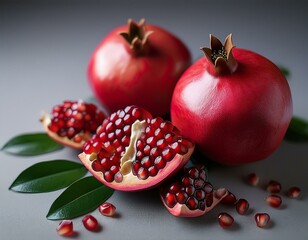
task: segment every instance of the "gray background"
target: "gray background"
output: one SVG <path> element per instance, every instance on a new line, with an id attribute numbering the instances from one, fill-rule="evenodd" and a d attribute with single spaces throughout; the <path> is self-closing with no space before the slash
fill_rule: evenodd
<path id="1" fill-rule="evenodd" d="M 242 48 L 247 48 L 262 54 L 278 64 L 290 68 L 291 74 L 289 81 L 293 96 L 294 114 L 308 119 L 307 98 L 307 21 L 308 4 L 304 1 L 135 1 L 0 1 L 0 10 L 0 147 L 12 136 L 27 132 L 42 131 L 38 120 L 40 113 L 65 99 L 78 99 L 92 96 L 86 78 L 86 69 L 89 58 L 95 47 L 104 36 L 115 27 L 126 23 L 128 17 L 137 20 L 144 17 L 150 23 L 163 26 L 181 38 L 191 50 L 194 60 L 202 56 L 199 47 L 208 45 L 210 32 L 223 40 L 232 31 L 235 45 Z M 85 230 L 81 224 L 81 217 L 74 221 L 78 239 L 251 239 L 305 239 L 307 235 L 307 216 L 308 210 L 307 189 L 307 144 L 294 144 L 283 142 L 280 148 L 270 157 L 264 161 L 237 167 L 214 167 L 210 172 L 210 179 L 215 186 L 225 186 L 237 195 L 248 199 L 251 204 L 252 211 L 246 216 L 240 216 L 231 208 L 221 207 L 202 217 L 193 219 L 182 219 L 173 217 L 162 207 L 156 190 L 140 193 L 126 193 L 116 192 L 110 200 L 118 207 L 119 217 L 112 219 L 100 216 L 96 210 L 94 214 L 102 225 L 102 232 L 92 233 Z M 0 238 L 4 240 L 29 239 L 60 239 L 55 230 L 59 222 L 47 221 L 45 216 L 51 204 L 62 191 L 43 194 L 19 194 L 8 191 L 8 187 L 22 170 L 37 162 L 54 159 L 70 159 L 78 162 L 75 151 L 65 149 L 59 152 L 41 156 L 24 158 L 13 156 L 0 152 Z M 284 202 L 282 209 L 272 209 L 264 203 L 265 191 L 260 188 L 252 188 L 243 182 L 242 177 L 251 172 L 259 174 L 263 184 L 271 179 L 280 180 L 285 190 L 290 185 L 299 185 L 303 190 L 302 198 L 296 200 L 283 198 Z M 230 230 L 221 230 L 216 221 L 216 216 L 221 211 L 227 211 L 233 215 L 237 224 Z M 260 229 L 255 226 L 253 216 L 256 211 L 267 211 L 272 217 L 272 226 L 268 229 Z"/>

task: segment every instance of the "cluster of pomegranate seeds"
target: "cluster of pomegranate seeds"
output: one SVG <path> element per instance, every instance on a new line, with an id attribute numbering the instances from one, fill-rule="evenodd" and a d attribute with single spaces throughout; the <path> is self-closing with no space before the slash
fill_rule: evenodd
<path id="1" fill-rule="evenodd" d="M 116 207 L 112 204 L 108 202 L 106 202 L 102 204 L 99 207 L 99 211 L 102 215 L 106 216 L 111 217 L 115 215 Z"/>
<path id="2" fill-rule="evenodd" d="M 85 228 L 89 230 L 89 231 L 93 231 L 97 230 L 99 225 L 97 219 L 91 215 L 86 215 L 82 220 L 82 222 Z"/>
<path id="3" fill-rule="evenodd" d="M 188 140 L 180 136 L 179 130 L 169 121 L 165 121 L 159 117 L 154 119 L 148 120 L 148 124 L 145 131 L 137 142 L 136 145 L 137 148 L 136 159 L 133 164 L 132 169 L 133 174 L 137 176 L 140 179 L 146 179 L 151 176 L 151 177 L 156 176 L 159 170 L 164 168 L 169 161 L 172 160 L 177 153 L 183 155 L 187 153 L 188 149 L 192 147 L 192 143 Z"/>
<path id="4" fill-rule="evenodd" d="M 62 220 L 56 229 L 59 235 L 69 237 L 67 236 L 72 236 L 74 233 L 73 225 L 73 221 L 71 220 Z M 83 217 L 82 222 L 85 228 L 90 231 L 98 231 L 100 226 L 97 219 L 93 216 L 89 214 Z M 106 202 L 102 204 L 101 204 L 98 209 L 101 214 L 105 216 L 110 216 L 108 217 L 114 216 L 116 209 L 116 208 L 113 204 Z"/>
<path id="5" fill-rule="evenodd" d="M 227 228 L 232 226 L 234 222 L 234 218 L 229 214 L 225 212 L 221 212 L 223 213 L 219 213 L 218 217 L 218 221 L 219 225 L 223 228 Z"/>
<path id="6" fill-rule="evenodd" d="M 169 187 L 165 188 L 165 192 L 162 194 L 165 202 L 168 207 L 173 208 L 177 203 L 181 204 L 185 204 L 190 210 L 197 210 L 195 209 L 205 210 L 205 208 L 211 206 L 213 202 L 213 187 L 210 183 L 206 181 L 207 177 L 206 174 L 205 167 L 200 165 L 200 166 L 184 169 L 184 174 L 182 179 L 180 182 L 172 183 Z"/>
<path id="7" fill-rule="evenodd" d="M 69 236 L 73 235 L 74 232 L 73 227 L 73 222 L 70 220 L 62 220 L 59 224 L 56 230 L 57 230 L 58 234 L 62 236 Z"/>
<path id="8" fill-rule="evenodd" d="M 107 182 L 111 182 L 115 180 L 121 182 L 122 178 L 120 171 L 119 173 L 120 165 L 120 160 L 124 153 L 130 142 L 131 130 L 131 125 L 137 120 L 141 121 L 144 119 L 151 118 L 151 115 L 146 111 L 140 108 L 129 106 L 123 110 L 119 110 L 103 121 L 102 125 L 98 127 L 96 134 L 92 138 L 92 139 L 86 142 L 83 147 L 83 151 L 87 154 L 91 154 L 90 160 L 93 160 L 92 165 L 93 170 L 103 172 L 104 177 Z"/>
<path id="9" fill-rule="evenodd" d="M 63 104 L 55 106 L 52 110 L 51 115 L 51 121 L 49 125 L 48 124 L 48 129 L 56 134 L 61 137 L 66 137 L 78 143 L 84 140 L 84 136 L 94 134 L 98 126 L 101 124 L 105 117 L 104 113 L 99 110 L 95 105 L 90 103 L 86 103 L 82 101 L 64 101 Z"/>

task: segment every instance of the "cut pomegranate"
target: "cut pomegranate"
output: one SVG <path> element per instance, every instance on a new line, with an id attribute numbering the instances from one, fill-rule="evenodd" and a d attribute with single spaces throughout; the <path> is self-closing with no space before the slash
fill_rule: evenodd
<path id="1" fill-rule="evenodd" d="M 167 178 L 171 176 L 184 166 L 188 160 L 194 149 L 194 144 L 189 140 L 181 135 L 179 131 L 171 122 L 165 121 L 161 118 L 152 118 L 151 114 L 144 109 L 133 106 L 128 106 L 123 110 L 119 110 L 103 121 L 102 125 L 98 128 L 96 133 L 92 138 L 83 145 L 83 152 L 79 156 L 80 159 L 90 172 L 100 181 L 111 188 L 124 191 L 133 191 L 151 188 L 158 185 Z"/>
<path id="2" fill-rule="evenodd" d="M 239 199 L 236 203 L 236 210 L 239 214 L 243 215 L 247 212 L 249 208 L 249 204 L 247 200 L 245 199 Z"/>
<path id="3" fill-rule="evenodd" d="M 106 202 L 102 204 L 99 207 L 99 211 L 102 215 L 111 217 L 115 215 L 116 208 L 113 204 Z"/>
<path id="4" fill-rule="evenodd" d="M 252 186 L 257 186 L 259 183 L 259 177 L 255 174 L 257 173 L 250 173 L 247 177 L 247 183 Z"/>
<path id="5" fill-rule="evenodd" d="M 59 235 L 64 236 L 70 236 L 74 233 L 73 228 L 73 222 L 70 220 L 62 220 L 59 224 L 57 228 L 57 231 Z"/>
<path id="6" fill-rule="evenodd" d="M 41 117 L 40 119 L 47 133 L 51 138 L 60 143 L 76 149 L 81 149 L 85 141 L 90 139 L 95 132 L 98 126 L 102 123 L 105 118 L 104 113 L 99 110 L 94 104 L 83 102 L 85 101 L 64 101 L 63 104 L 55 106 L 52 110 L 50 115 L 45 113 Z"/>
<path id="7" fill-rule="evenodd" d="M 298 187 L 294 186 L 294 187 L 289 188 L 286 194 L 289 198 L 298 198 L 299 194 L 300 196 L 301 189 Z"/>
<path id="8" fill-rule="evenodd" d="M 219 225 L 223 228 L 227 228 L 232 226 L 234 222 L 234 218 L 229 214 L 225 212 L 218 214 L 218 221 Z"/>
<path id="9" fill-rule="evenodd" d="M 82 222 L 85 228 L 89 230 L 89 231 L 93 231 L 97 230 L 98 226 L 98 222 L 97 220 L 94 216 L 90 215 L 86 215 L 82 220 Z"/>
<path id="10" fill-rule="evenodd" d="M 222 199 L 221 202 L 223 204 L 232 205 L 236 203 L 237 199 L 235 195 L 229 191 L 228 192 L 227 196 Z"/>
<path id="11" fill-rule="evenodd" d="M 266 186 L 266 190 L 271 193 L 279 193 L 281 190 L 281 184 L 278 182 L 274 180 L 270 180 Z"/>
<path id="12" fill-rule="evenodd" d="M 161 198 L 163 203 L 170 213 L 175 216 L 188 217 L 194 217 L 202 215 L 209 211 L 214 207 L 228 194 L 227 190 L 223 188 L 215 190 L 213 190 L 211 183 L 207 182 L 207 178 L 205 172 L 205 168 L 202 164 L 197 166 L 188 168 L 185 168 L 183 173 L 176 176 L 176 180 L 172 183 L 166 185 L 161 188 Z"/>
<path id="13" fill-rule="evenodd" d="M 265 200 L 268 205 L 275 208 L 279 208 L 281 206 L 282 202 L 282 201 L 281 197 L 275 194 L 270 194 L 272 195 L 268 195 Z"/>
<path id="14" fill-rule="evenodd" d="M 263 228 L 267 226 L 270 220 L 270 215 L 266 213 L 256 213 L 254 218 L 255 218 L 256 225 L 261 228 Z"/>

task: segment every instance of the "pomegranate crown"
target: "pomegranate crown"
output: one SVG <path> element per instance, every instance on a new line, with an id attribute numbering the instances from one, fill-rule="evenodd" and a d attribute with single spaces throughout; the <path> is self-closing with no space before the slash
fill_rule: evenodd
<path id="1" fill-rule="evenodd" d="M 128 19 L 128 31 L 126 32 L 120 32 L 119 34 L 129 43 L 130 47 L 136 54 L 140 54 L 144 52 L 144 49 L 146 44 L 148 40 L 149 35 L 153 33 L 153 31 L 147 31 L 145 27 L 145 19 L 141 19 L 138 23 L 134 22 L 132 19 Z"/>
<path id="2" fill-rule="evenodd" d="M 210 48 L 204 47 L 200 48 L 204 53 L 208 60 L 214 64 L 216 72 L 219 74 L 228 74 L 233 73 L 236 69 L 238 64 L 237 63 L 232 54 L 232 49 L 235 47 L 232 42 L 232 34 L 229 34 L 226 38 L 224 44 L 222 44 L 220 40 L 214 36 L 215 35 L 210 34 Z"/>

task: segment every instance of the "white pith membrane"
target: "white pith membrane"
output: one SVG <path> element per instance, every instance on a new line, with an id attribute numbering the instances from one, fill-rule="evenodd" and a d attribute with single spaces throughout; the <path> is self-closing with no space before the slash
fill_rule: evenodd
<path id="1" fill-rule="evenodd" d="M 227 189 L 223 188 L 218 188 L 220 189 L 213 190 L 213 201 L 211 205 L 207 207 L 203 210 L 198 209 L 192 210 L 188 208 L 185 204 L 176 203 L 174 207 L 170 208 L 165 202 L 164 198 L 161 194 L 161 199 L 164 205 L 171 214 L 178 217 L 196 217 L 201 216 L 213 209 L 221 201 L 228 195 L 228 193 Z"/>
<path id="2" fill-rule="evenodd" d="M 61 144 L 77 149 L 82 149 L 82 147 L 86 140 L 90 139 L 91 137 L 92 136 L 88 133 L 79 134 L 80 137 L 82 137 L 82 140 L 79 142 L 75 142 L 67 137 L 67 136 L 62 137 L 60 136 L 56 133 L 50 130 L 48 127 L 49 126 L 51 122 L 51 118 L 49 114 L 45 113 L 43 113 L 40 118 L 40 120 L 44 128 L 44 129 L 49 136 L 49 137 L 58 142 Z"/>
<path id="3" fill-rule="evenodd" d="M 129 145 L 125 148 L 125 152 L 120 161 L 120 165 L 119 172 L 121 177 L 117 179 L 117 176 L 112 182 L 108 182 L 104 179 L 103 172 L 99 171 L 93 171 L 92 166 L 92 162 L 96 160 L 97 154 L 95 153 L 90 154 L 82 153 L 78 155 L 80 159 L 87 169 L 89 169 L 93 175 L 95 177 L 106 185 L 114 189 L 125 191 L 136 191 L 153 187 L 157 186 L 160 183 L 173 175 L 186 164 L 194 149 L 194 146 L 188 148 L 188 152 L 185 155 L 177 154 L 171 160 L 167 162 L 165 167 L 159 170 L 156 176 L 149 176 L 148 178 L 143 180 L 134 175 L 132 171 L 132 164 L 136 159 L 136 154 L 137 150 L 136 143 L 141 136 L 144 132 L 147 125 L 146 120 L 136 120 L 132 125 L 131 130 L 130 141 Z"/>

